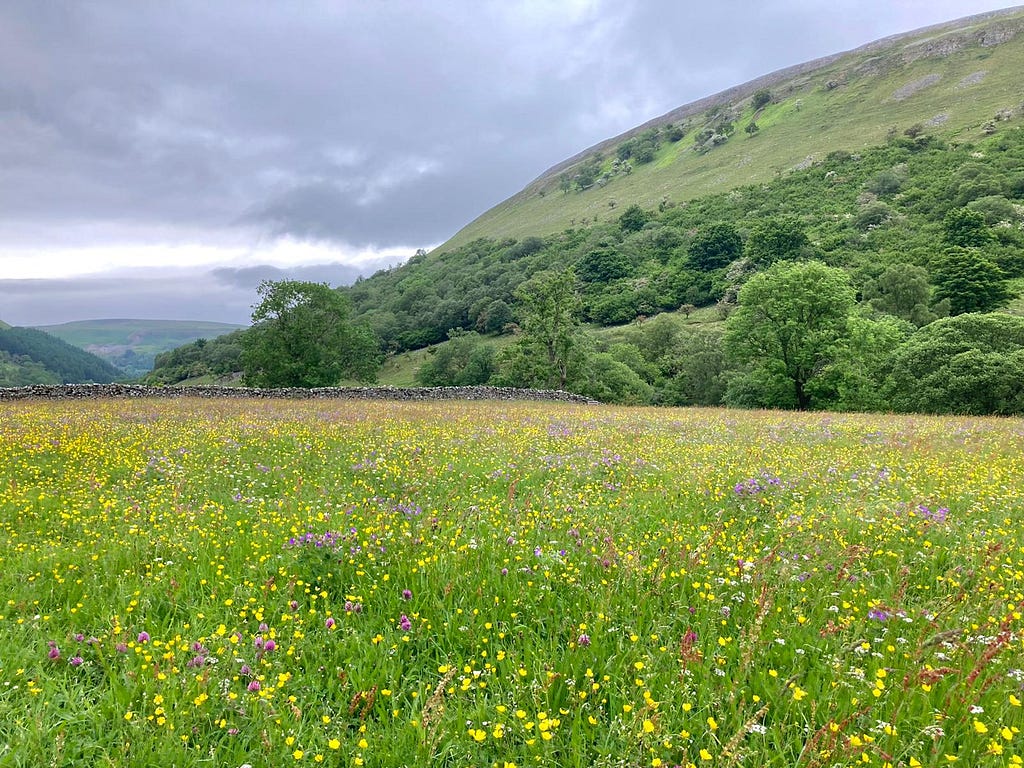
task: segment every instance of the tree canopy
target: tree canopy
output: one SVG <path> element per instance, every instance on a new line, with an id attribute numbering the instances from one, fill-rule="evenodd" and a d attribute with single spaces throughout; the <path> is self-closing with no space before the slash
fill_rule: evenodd
<path id="1" fill-rule="evenodd" d="M 379 346 L 372 333 L 363 327 L 353 325 L 348 319 L 348 303 L 342 295 L 325 284 L 286 280 L 261 282 L 257 290 L 261 300 L 254 308 L 252 315 L 253 326 L 243 337 L 242 361 L 246 384 L 265 387 L 311 387 L 334 386 L 346 379 L 373 381 L 380 366 Z"/>
<path id="2" fill-rule="evenodd" d="M 837 346 L 846 338 L 848 318 L 854 305 L 855 294 L 848 275 L 842 270 L 812 262 L 782 262 L 751 278 L 740 291 L 738 308 L 727 320 L 726 349 L 748 366 L 747 381 L 756 383 L 767 399 L 761 404 L 806 409 L 812 406 L 811 385 L 836 355 Z"/>

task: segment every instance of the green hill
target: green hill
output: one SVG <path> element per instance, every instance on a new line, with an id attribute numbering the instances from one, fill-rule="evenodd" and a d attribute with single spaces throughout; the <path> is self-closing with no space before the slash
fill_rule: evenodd
<path id="1" fill-rule="evenodd" d="M 18 386 L 30 384 L 65 383 L 108 383 L 123 377 L 123 373 L 107 362 L 56 337 L 37 329 L 17 327 L 0 328 L 0 386 Z"/>
<path id="2" fill-rule="evenodd" d="M 443 252 L 481 237 L 497 239 L 550 234 L 586 223 L 609 221 L 632 202 L 648 209 L 669 202 L 680 202 L 745 185 L 760 183 L 822 159 L 833 150 L 859 151 L 885 142 L 890 133 L 915 126 L 952 141 L 976 141 L 999 119 L 1019 114 L 1021 105 L 1020 74 L 1024 69 L 1024 10 L 1020 8 L 964 19 L 881 40 L 851 51 L 782 70 L 679 108 L 599 144 L 549 169 L 522 191 L 480 216 L 438 249 Z M 622 149 L 630 140 L 641 145 L 646 134 L 655 150 L 638 156 Z M 766 91 L 771 101 L 755 108 L 755 95 Z M 616 161 L 621 153 L 628 154 L 629 170 Z M 745 131 L 753 122 L 759 128 L 753 134 Z"/>
<path id="3" fill-rule="evenodd" d="M 222 323 L 197 321 L 116 319 L 100 319 L 65 323 L 60 325 L 38 326 L 44 331 L 106 360 L 132 377 L 140 376 L 152 370 L 156 356 L 199 339 L 212 339 L 236 330 L 242 326 Z"/>

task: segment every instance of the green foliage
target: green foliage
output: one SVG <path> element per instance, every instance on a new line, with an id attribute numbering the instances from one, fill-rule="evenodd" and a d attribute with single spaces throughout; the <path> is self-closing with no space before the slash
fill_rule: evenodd
<path id="1" fill-rule="evenodd" d="M 596 182 L 601 173 L 603 159 L 598 153 L 591 156 L 579 166 L 573 179 L 573 181 L 578 191 L 583 191 L 593 186 Z"/>
<path id="2" fill-rule="evenodd" d="M 975 248 L 954 247 L 946 250 L 934 266 L 933 271 L 937 298 L 949 300 L 950 314 L 956 315 L 973 312 L 986 312 L 999 307 L 1006 303 L 1010 297 L 1003 274 L 997 265 L 986 257 L 983 250 Z"/>
<path id="3" fill-rule="evenodd" d="M 578 384 L 573 390 L 604 403 L 634 404 L 644 404 L 650 402 L 653 390 L 651 386 L 643 380 L 639 374 L 608 352 L 599 352 L 587 356 L 585 366 Z"/>
<path id="4" fill-rule="evenodd" d="M 24 355 L 12 355 L 5 351 L 0 351 L 0 387 L 17 387 L 44 384 L 52 385 L 61 383 L 59 377 L 43 365 Z"/>
<path id="5" fill-rule="evenodd" d="M 514 315 L 511 306 L 503 300 L 499 299 L 488 303 L 482 312 L 478 315 L 477 324 L 477 329 L 485 333 L 497 334 L 506 332 L 507 328 L 514 322 Z"/>
<path id="6" fill-rule="evenodd" d="M 895 351 L 886 385 L 888 401 L 895 410 L 940 413 L 1024 415 L 1024 319 L 1004 314 L 965 314 L 939 320 L 919 330 Z"/>
<path id="7" fill-rule="evenodd" d="M 629 276 L 633 270 L 633 264 L 620 248 L 604 243 L 600 243 L 592 250 L 586 253 L 577 264 L 575 269 L 580 279 L 586 283 L 606 283 Z"/>
<path id="8" fill-rule="evenodd" d="M 808 262 L 782 262 L 753 277 L 739 292 L 739 305 L 727 322 L 726 350 L 749 368 L 747 380 L 756 382 L 767 398 L 758 405 L 807 409 L 814 404 L 812 394 L 815 380 L 837 356 L 837 347 L 844 343 L 848 335 L 847 323 L 854 304 L 855 295 L 848 276 L 844 271 L 812 261 Z M 748 404 L 746 390 L 741 404 Z"/>
<path id="9" fill-rule="evenodd" d="M 927 270 L 916 265 L 904 263 L 895 263 L 886 268 L 884 272 L 875 279 L 868 282 L 863 289 L 864 298 L 878 311 L 904 319 L 918 326 L 924 325 L 938 318 L 929 308 L 932 291 L 928 278 Z"/>
<path id="10" fill-rule="evenodd" d="M 751 103 L 754 110 L 759 110 L 771 103 L 772 99 L 771 91 L 767 89 L 761 89 L 755 92 L 751 100 Z"/>
<path id="11" fill-rule="evenodd" d="M 244 331 L 239 330 L 210 340 L 200 339 L 156 356 L 153 369 L 144 379 L 145 383 L 155 385 L 169 385 L 196 378 L 207 377 L 214 379 L 226 377 L 242 370 L 242 342 Z"/>
<path id="12" fill-rule="evenodd" d="M 495 371 L 495 351 L 493 347 L 482 343 L 480 335 L 474 331 L 464 331 L 454 328 L 449 334 L 448 342 L 437 347 L 429 358 L 419 369 L 416 374 L 417 384 L 432 387 L 481 385 L 487 383 Z"/>
<path id="13" fill-rule="evenodd" d="M 573 270 L 541 272 L 522 285 L 516 293 L 521 308 L 522 322 L 522 335 L 514 344 L 504 350 L 499 360 L 501 382 L 505 385 L 565 389 L 568 382 L 577 376 L 585 360 L 584 339 L 580 325 L 582 307 L 577 288 L 577 279 Z"/>
<path id="14" fill-rule="evenodd" d="M 335 386 L 345 379 L 373 381 L 380 364 L 377 342 L 369 330 L 349 323 L 347 301 L 342 295 L 325 284 L 287 281 L 263 281 L 258 288 L 260 303 L 254 307 L 252 315 L 253 326 L 243 337 L 242 363 L 247 384 L 265 387 L 312 387 Z"/>
<path id="15" fill-rule="evenodd" d="M 700 228 L 691 241 L 688 251 L 691 264 L 699 270 L 708 271 L 724 267 L 743 255 L 743 241 L 735 226 L 727 222 L 718 222 Z"/>
<path id="16" fill-rule="evenodd" d="M 773 265 L 776 261 L 805 258 L 811 254 L 810 242 L 803 224 L 795 216 L 779 216 L 763 219 L 754 226 L 746 245 L 746 255 L 756 264 L 764 266 Z"/>
<path id="17" fill-rule="evenodd" d="M 617 149 L 617 156 L 620 161 L 632 160 L 638 164 L 649 163 L 653 161 L 660 147 L 661 132 L 656 128 L 651 128 L 619 145 Z M 669 140 L 677 141 L 683 136 L 678 138 Z"/>
<path id="18" fill-rule="evenodd" d="M 833 359 L 813 384 L 815 401 L 828 409 L 847 411 L 883 411 L 889 409 L 888 401 L 883 393 L 883 383 L 892 366 L 892 352 L 913 332 L 913 325 L 897 317 L 883 316 L 874 318 L 853 314 L 847 319 L 845 343 L 835 345 Z"/>
<path id="19" fill-rule="evenodd" d="M 956 208 L 949 211 L 943 220 L 943 238 L 949 245 L 967 248 L 984 246 L 992 240 L 992 236 L 987 227 L 984 214 L 980 211 L 969 208 Z"/>
<path id="20" fill-rule="evenodd" d="M 0 328 L 0 352 L 7 353 L 9 363 L 15 359 L 26 359 L 51 372 L 60 383 L 108 383 L 123 378 L 124 374 L 116 368 L 98 357 L 37 329 L 20 327 Z M 36 367 L 29 365 L 30 370 L 19 376 L 37 377 L 41 375 Z"/>
<path id="21" fill-rule="evenodd" d="M 883 202 L 879 201 L 873 201 L 862 206 L 857 213 L 854 221 L 854 225 L 858 230 L 865 231 L 881 225 L 891 217 L 891 210 L 889 206 Z"/>
<path id="22" fill-rule="evenodd" d="M 641 230 L 650 218 L 650 214 L 638 205 L 634 204 L 628 207 L 619 217 L 619 227 L 624 232 L 635 232 Z"/>

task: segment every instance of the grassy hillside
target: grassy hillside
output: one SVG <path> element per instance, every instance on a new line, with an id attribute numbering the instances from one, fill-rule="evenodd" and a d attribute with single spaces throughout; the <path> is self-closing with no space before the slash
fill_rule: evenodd
<path id="1" fill-rule="evenodd" d="M 3 356 L 0 385 L 7 386 L 41 383 L 108 383 L 123 377 L 122 372 L 104 360 L 43 331 L 31 328 L 10 327 L 0 330 L 0 352 Z"/>
<path id="2" fill-rule="evenodd" d="M 106 360 L 132 376 L 141 376 L 152 369 L 156 355 L 202 338 L 212 339 L 237 329 L 242 326 L 222 323 L 198 321 L 115 319 L 99 319 L 39 327 L 44 331 Z"/>
<path id="3" fill-rule="evenodd" d="M 883 143 L 892 130 L 902 131 L 918 123 L 934 134 L 955 141 L 976 141 L 999 116 L 1019 114 L 1021 106 L 1020 73 L 1024 71 L 1024 9 L 978 17 L 881 41 L 845 54 L 785 70 L 680 108 L 555 166 L 519 193 L 479 217 L 439 248 L 447 251 L 481 237 L 500 239 L 554 233 L 583 223 L 610 220 L 632 202 L 648 208 L 766 181 L 839 150 L 855 151 Z M 601 174 L 610 174 L 617 148 L 629 139 L 673 123 L 684 131 L 676 142 L 663 140 L 650 163 L 633 163 L 631 173 L 617 173 L 583 191 L 561 191 L 560 176 L 574 177 L 585 164 L 600 156 Z M 729 112 L 735 130 L 726 142 L 703 154 L 694 150 L 696 137 L 709 123 L 708 112 L 717 108 Z M 773 100 L 762 110 L 754 110 L 750 97 L 766 88 Z M 760 130 L 750 136 L 744 129 L 753 119 Z"/>

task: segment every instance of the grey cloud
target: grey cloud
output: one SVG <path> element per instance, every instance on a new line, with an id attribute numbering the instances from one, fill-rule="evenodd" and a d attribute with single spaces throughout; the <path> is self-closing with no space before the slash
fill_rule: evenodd
<path id="1" fill-rule="evenodd" d="M 378 260 L 359 266 L 332 264 L 317 264 L 286 268 L 263 265 L 240 268 L 223 267 L 210 270 L 139 270 L 126 274 L 111 274 L 71 279 L 0 280 L 0 319 L 9 324 L 25 326 L 54 324 L 86 319 L 118 318 L 203 320 L 245 324 L 249 322 L 252 306 L 258 299 L 256 288 L 260 281 L 290 279 L 326 283 L 335 286 L 352 284 L 360 275 L 367 275 L 388 265 L 387 260 Z"/>
<path id="2" fill-rule="evenodd" d="M 675 0 L 511 3 L 497 0 L 279 3 L 268 0 L 157 3 L 9 0 L 0 9 L 0 220 L 36 225 L 41 241 L 63 223 L 89 221 L 166 229 L 239 230 L 375 246 L 438 242 L 560 160 L 667 110 L 766 72 L 920 25 L 1005 5 L 997 0 L 908 0 L 904 2 L 787 0 L 684 3 Z"/>

